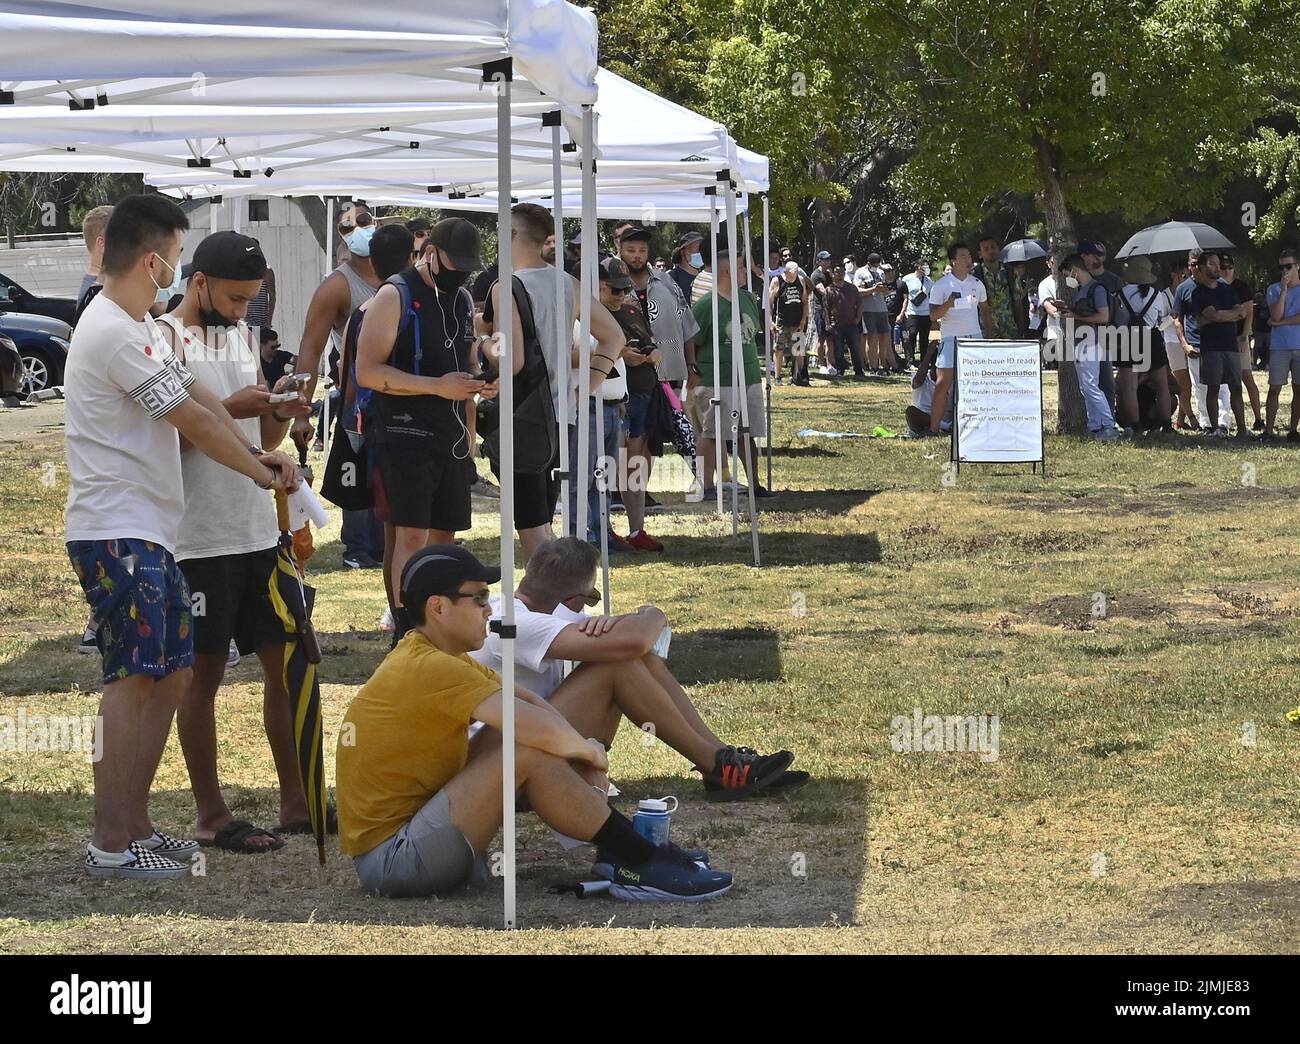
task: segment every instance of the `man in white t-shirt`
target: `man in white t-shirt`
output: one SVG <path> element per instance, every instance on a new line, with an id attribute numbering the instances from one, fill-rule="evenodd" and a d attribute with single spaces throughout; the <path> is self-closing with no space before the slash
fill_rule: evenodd
<path id="1" fill-rule="evenodd" d="M 202 845 L 240 853 L 266 852 L 284 846 L 276 834 L 233 816 L 219 789 L 214 702 L 226 671 L 228 647 L 233 640 L 242 656 L 256 653 L 263 670 L 263 718 L 281 786 L 280 825 L 294 830 L 309 819 L 299 777 L 288 692 L 283 681 L 285 629 L 269 594 L 277 568 L 280 530 L 274 498 L 250 485 L 241 477 L 183 442 L 181 461 L 186 503 L 175 555 L 192 595 L 195 662 L 192 680 L 178 708 L 177 726 L 196 804 L 195 840 Z M 216 394 L 249 443 L 279 446 L 295 418 L 310 416 L 310 406 L 290 374 L 279 379 L 273 393 L 297 396 L 277 403 L 261 377 L 258 355 L 249 329 L 242 320 L 264 277 L 267 262 L 255 240 L 233 231 L 221 231 L 204 238 L 183 274 L 190 280 L 180 306 L 157 321 L 181 361 L 194 375 L 199 386 Z"/>
<path id="2" fill-rule="evenodd" d="M 717 801 L 736 800 L 774 786 L 787 790 L 808 780 L 807 773 L 786 772 L 794 756 L 786 750 L 763 756 L 748 748 L 726 745 L 709 729 L 661 657 L 652 651 L 664 638 L 667 621 L 661 610 L 647 605 L 630 614 L 613 617 L 586 617 L 581 607 L 600 603 L 595 586 L 599 556 L 593 545 L 568 537 L 542 545 L 533 553 L 515 596 L 515 659 L 517 684 L 547 700 L 576 688 L 587 692 L 586 699 L 563 701 L 565 715 L 576 730 L 609 746 L 624 716 L 684 756 L 703 775 L 706 798 Z M 483 647 L 469 655 L 495 671 L 502 667 L 501 638 L 491 631 Z M 566 677 L 569 660 L 579 664 Z M 499 604 L 492 615 L 499 620 Z"/>
<path id="3" fill-rule="evenodd" d="M 934 283 L 929 299 L 931 321 L 939 324 L 940 339 L 935 364 L 937 376 L 930 421 L 930 434 L 936 436 L 942 434 L 941 423 L 946 420 L 951 423 L 951 390 L 955 365 L 956 342 L 958 338 L 979 338 L 983 336 L 982 329 L 992 329 L 985 283 L 972 273 L 972 255 L 968 244 L 957 242 L 950 246 L 947 254 L 951 270 Z M 920 368 L 929 365 L 929 358 L 924 358 Z"/>
<path id="4" fill-rule="evenodd" d="M 194 660 L 189 589 L 174 560 L 184 503 L 178 430 L 192 446 L 265 489 L 297 487 L 297 465 L 282 453 L 267 453 L 248 441 L 214 394 L 202 388 L 176 357 L 147 312 L 156 301 L 166 301 L 178 289 L 182 239 L 189 222 L 177 204 L 160 195 L 135 195 L 118 202 L 106 228 L 101 278 L 105 289 L 87 307 L 73 335 L 65 374 L 66 450 L 70 481 L 65 527 L 68 552 L 91 609 L 103 663 L 103 690 L 97 734 L 103 754 L 95 763 L 95 827 L 83 864 L 90 875 L 156 879 L 185 876 L 197 843 L 168 836 L 152 827 L 147 798 L 177 703 L 189 683 Z"/>

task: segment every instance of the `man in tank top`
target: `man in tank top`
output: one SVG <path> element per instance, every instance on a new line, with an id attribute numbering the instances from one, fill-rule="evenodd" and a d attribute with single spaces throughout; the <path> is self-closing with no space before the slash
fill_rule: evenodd
<path id="1" fill-rule="evenodd" d="M 344 214 L 337 229 L 351 256 L 320 284 L 309 303 L 298 358 L 297 371 L 312 374 L 306 391 L 308 402 L 313 400 L 321 357 L 328 342 L 332 356 L 341 351 L 343 331 L 351 314 L 377 292 L 380 282 L 370 259 L 370 244 L 377 227 L 368 209 L 360 205 Z M 341 537 L 344 548 L 343 563 L 350 568 L 380 568 L 383 552 L 383 530 L 372 510 L 350 511 L 344 510 Z M 300 418 L 293 424 L 293 434 L 298 442 L 309 442 L 313 431 L 309 418 Z"/>
<path id="2" fill-rule="evenodd" d="M 281 786 L 280 825 L 289 827 L 309 818 L 298 774 L 288 693 L 283 684 L 284 627 L 272 605 L 269 590 L 276 567 L 279 529 L 273 496 L 183 442 L 181 460 L 185 504 L 176 547 L 176 560 L 191 590 L 195 660 L 193 676 L 178 710 L 178 732 L 198 810 L 194 838 L 201 844 L 241 853 L 260 853 L 283 847 L 276 834 L 233 816 L 222 795 L 218 775 L 214 702 L 225 673 L 232 638 L 243 655 L 258 654 L 264 678 L 264 719 Z M 198 384 L 218 396 L 246 439 L 255 445 L 273 448 L 282 442 L 292 422 L 310 413 L 306 397 L 275 404 L 261 374 L 258 349 L 243 319 L 263 280 L 267 263 L 255 240 L 233 231 L 221 231 L 202 240 L 186 273 L 190 279 L 181 304 L 157 323 Z M 276 381 L 275 392 L 294 391 L 291 374 Z"/>

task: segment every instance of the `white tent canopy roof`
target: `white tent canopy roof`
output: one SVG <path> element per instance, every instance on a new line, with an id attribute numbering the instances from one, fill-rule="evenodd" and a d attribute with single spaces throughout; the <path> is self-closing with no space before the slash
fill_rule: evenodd
<path id="1" fill-rule="evenodd" d="M 389 99 L 385 74 L 411 74 L 424 80 L 455 69 L 473 73 L 484 63 L 512 57 L 516 74 L 559 103 L 572 106 L 594 103 L 595 16 L 562 0 L 399 0 L 368 5 L 332 0 L 267 5 L 264 0 L 225 0 L 188 12 L 170 0 L 115 0 L 111 5 L 58 0 L 1 0 L 0 17 L 0 89 L 12 91 L 16 103 L 67 104 L 68 96 L 120 98 L 146 89 L 160 98 L 188 94 L 195 86 L 232 92 L 239 104 L 324 103 Z M 287 80 L 316 76 L 309 99 Z M 447 96 L 441 90 L 413 100 Z M 245 80 L 239 88 L 224 81 Z"/>

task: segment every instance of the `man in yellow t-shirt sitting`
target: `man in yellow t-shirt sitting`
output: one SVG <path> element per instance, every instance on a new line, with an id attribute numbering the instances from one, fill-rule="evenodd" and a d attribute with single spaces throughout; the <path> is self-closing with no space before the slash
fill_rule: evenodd
<path id="1" fill-rule="evenodd" d="M 352 857 L 363 888 L 395 897 L 441 894 L 485 876 L 481 858 L 502 822 L 501 678 L 466 655 L 484 644 L 490 611 L 489 584 L 500 580 L 500 569 L 487 567 L 461 546 L 431 545 L 412 555 L 401 575 L 400 598 L 413 626 L 354 698 L 345 716 L 336 754 L 340 849 Z M 516 781 L 530 808 L 558 832 L 593 843 L 613 863 L 613 893 L 627 899 L 709 900 L 730 888 L 733 875 L 709 868 L 672 844 L 656 846 L 637 833 L 629 820 L 607 804 L 607 760 L 604 746 L 577 733 L 560 712 L 531 692 L 515 689 Z M 487 726 L 470 747 L 468 725 L 476 720 Z"/>

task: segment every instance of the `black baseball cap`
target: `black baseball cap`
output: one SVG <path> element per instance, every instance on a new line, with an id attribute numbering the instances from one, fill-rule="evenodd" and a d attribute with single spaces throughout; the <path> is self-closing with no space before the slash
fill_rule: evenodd
<path id="1" fill-rule="evenodd" d="M 615 257 L 610 257 L 600 263 L 600 279 L 609 283 L 612 288 L 630 289 L 633 285 L 625 262 Z"/>
<path id="2" fill-rule="evenodd" d="M 410 557 L 402 572 L 399 599 L 408 611 L 423 606 L 429 597 L 456 593 L 464 581 L 479 581 L 491 584 L 501 581 L 500 567 L 489 567 L 480 562 L 473 554 L 462 546 L 434 544 L 424 547 Z"/>
<path id="3" fill-rule="evenodd" d="M 618 238 L 619 243 L 630 241 L 641 241 L 650 242 L 653 238 L 653 233 L 649 230 L 642 227 L 634 226 L 625 230 Z"/>
<path id="4" fill-rule="evenodd" d="M 429 233 L 429 241 L 446 252 L 453 266 L 459 271 L 472 272 L 484 268 L 481 256 L 481 239 L 478 231 L 474 225 L 465 219 L 452 217 L 442 220 L 431 226 Z"/>
<path id="5" fill-rule="evenodd" d="M 1077 252 L 1081 255 L 1087 255 L 1106 256 L 1107 253 L 1105 245 L 1099 241 L 1085 240 L 1079 242 Z"/>
<path id="6" fill-rule="evenodd" d="M 260 280 L 264 278 L 267 270 L 267 262 L 256 239 L 237 232 L 227 230 L 209 234 L 196 248 L 192 262 L 182 268 L 182 278 L 187 279 L 195 273 L 202 273 L 211 278 L 244 281 Z"/>

